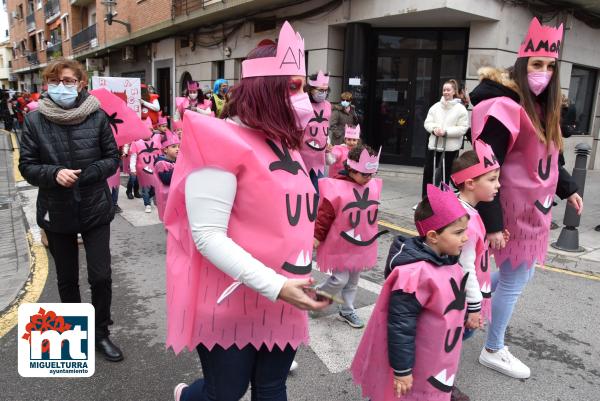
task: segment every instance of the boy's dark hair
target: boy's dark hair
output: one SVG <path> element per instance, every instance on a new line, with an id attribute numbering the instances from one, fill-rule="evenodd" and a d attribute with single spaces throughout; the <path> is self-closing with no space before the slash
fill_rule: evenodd
<path id="1" fill-rule="evenodd" d="M 418 205 L 414 214 L 414 219 L 415 223 L 419 221 L 422 221 L 430 217 L 434 214 L 427 196 L 425 196 L 422 201 Z M 447 225 L 434 231 L 438 234 L 440 234 L 448 227 L 455 222 L 451 222 L 451 223 Z M 467 217 L 469 217 L 468 215 L 467 213 Z"/>
<path id="2" fill-rule="evenodd" d="M 465 169 L 473 166 L 478 164 L 479 160 L 477 154 L 474 150 L 469 150 L 460 155 L 457 159 L 455 159 L 452 165 L 452 174 L 454 174 Z M 464 182 L 455 186 L 459 191 L 463 190 L 464 186 Z"/>
<path id="3" fill-rule="evenodd" d="M 348 159 L 357 162 L 360 160 L 360 156 L 364 148 L 367 150 L 370 156 L 374 156 L 376 154 L 374 150 L 369 146 L 365 144 L 357 144 L 348 154 Z"/>

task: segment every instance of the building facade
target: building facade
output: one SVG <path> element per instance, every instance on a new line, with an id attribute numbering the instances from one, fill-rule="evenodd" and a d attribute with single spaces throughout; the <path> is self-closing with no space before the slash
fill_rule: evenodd
<path id="1" fill-rule="evenodd" d="M 519 46 L 535 10 L 545 23 L 565 25 L 564 43 L 560 61 L 561 87 L 570 100 L 570 110 L 579 134 L 568 139 L 565 153 L 569 166 L 572 161 L 574 144 L 585 141 L 598 148 L 600 125 L 599 79 L 600 43 L 597 39 L 600 23 L 600 6 L 585 7 L 586 1 L 571 1 L 568 9 L 536 7 L 537 1 L 471 0 L 247 0 L 145 0 L 112 2 L 111 21 L 107 17 L 107 6 L 98 0 L 7 0 L 12 45 L 16 48 L 12 71 L 18 75 L 20 89 L 39 89 L 39 71 L 50 59 L 60 55 L 85 61 L 91 75 L 136 76 L 158 88 L 164 113 L 172 112 L 175 97 L 180 95 L 188 80 L 198 80 L 206 89 L 218 78 L 225 78 L 234 83 L 240 79 L 241 63 L 248 52 L 264 39 L 275 39 L 283 21 L 289 19 L 305 39 L 307 70 L 310 74 L 320 69 L 330 72 L 331 100 L 337 102 L 342 90 L 351 90 L 361 118 L 365 141 L 375 146 L 383 146 L 383 162 L 417 165 L 423 164 L 426 139 L 423 123 L 429 107 L 440 99 L 442 82 L 452 78 L 462 81 L 470 91 L 477 83 L 477 69 L 482 66 L 508 67 L 514 63 Z M 600 156 L 594 148 L 590 167 L 600 168 Z M 584 12 L 586 22 L 579 19 Z"/>

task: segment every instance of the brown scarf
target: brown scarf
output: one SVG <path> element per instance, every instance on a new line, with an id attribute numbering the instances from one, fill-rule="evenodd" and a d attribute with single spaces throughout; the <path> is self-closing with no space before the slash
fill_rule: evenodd
<path id="1" fill-rule="evenodd" d="M 52 122 L 61 125 L 76 125 L 81 123 L 92 113 L 100 108 L 100 102 L 95 96 L 90 95 L 77 107 L 70 109 L 64 109 L 48 98 L 41 98 L 39 101 L 39 112 Z"/>

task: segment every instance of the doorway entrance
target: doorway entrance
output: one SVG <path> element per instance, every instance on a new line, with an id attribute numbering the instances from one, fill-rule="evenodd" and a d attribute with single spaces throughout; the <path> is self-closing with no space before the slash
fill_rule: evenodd
<path id="1" fill-rule="evenodd" d="M 156 88 L 160 98 L 159 102 L 161 107 L 162 115 L 171 115 L 171 106 L 172 88 L 171 84 L 172 80 L 171 75 L 171 70 L 170 66 L 165 68 L 157 68 L 156 73 Z"/>
<path id="2" fill-rule="evenodd" d="M 372 80 L 369 95 L 370 101 L 367 120 L 371 135 L 370 142 L 378 147 L 382 146 L 382 163 L 389 163 L 422 166 L 424 162 L 428 134 L 423 125 L 430 107 L 440 99 L 443 82 L 449 79 L 455 79 L 460 82 L 464 82 L 467 51 L 468 29 L 436 30 L 422 30 L 385 30 L 375 31 L 372 36 L 372 48 L 375 54 L 372 58 L 371 73 Z"/>

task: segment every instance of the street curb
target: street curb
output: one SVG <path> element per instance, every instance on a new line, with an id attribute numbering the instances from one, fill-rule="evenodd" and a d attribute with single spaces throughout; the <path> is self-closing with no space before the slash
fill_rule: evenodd
<path id="1" fill-rule="evenodd" d="M 30 273 L 25 283 L 19 293 L 15 298 L 4 310 L 0 311 L 0 338 L 4 337 L 18 322 L 18 309 L 21 304 L 28 303 L 37 303 L 45 286 L 48 274 L 48 258 L 47 253 L 44 247 L 41 243 L 34 243 L 32 234 L 29 230 L 26 237 L 29 245 L 30 261 Z"/>

